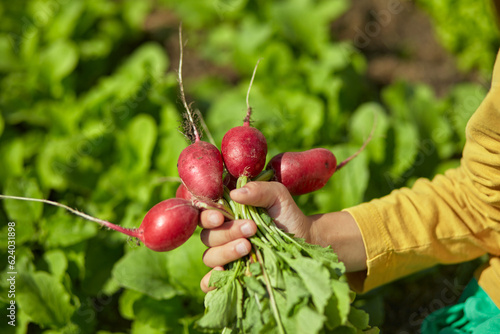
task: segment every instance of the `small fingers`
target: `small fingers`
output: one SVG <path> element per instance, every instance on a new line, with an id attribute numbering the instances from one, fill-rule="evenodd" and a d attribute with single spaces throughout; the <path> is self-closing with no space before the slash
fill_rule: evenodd
<path id="1" fill-rule="evenodd" d="M 204 228 L 211 229 L 221 226 L 224 222 L 225 219 L 222 213 L 219 212 L 214 210 L 203 210 L 200 215 L 200 221 L 199 223 L 200 227 Z"/>
<path id="2" fill-rule="evenodd" d="M 203 262 L 209 267 L 213 268 L 218 266 L 222 266 L 226 264 L 236 260 L 250 253 L 251 249 L 251 245 L 248 239 L 242 238 L 227 243 L 220 246 L 208 248 L 203 255 Z"/>
<path id="3" fill-rule="evenodd" d="M 200 235 L 202 241 L 206 246 L 211 247 L 219 246 L 240 238 L 247 238 L 253 236 L 256 232 L 257 228 L 254 222 L 250 220 L 238 220 L 227 222 L 220 226 L 212 229 L 203 229 Z"/>

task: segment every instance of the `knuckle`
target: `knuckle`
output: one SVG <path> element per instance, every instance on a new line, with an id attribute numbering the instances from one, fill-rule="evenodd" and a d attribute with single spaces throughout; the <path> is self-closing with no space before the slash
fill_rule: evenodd
<path id="1" fill-rule="evenodd" d="M 203 263 L 208 266 L 211 267 L 209 264 L 210 261 L 208 261 L 209 257 L 208 258 L 211 249 L 209 249 L 211 248 L 207 249 L 203 252 L 202 259 Z"/>
<path id="2" fill-rule="evenodd" d="M 210 231 L 205 229 L 203 229 L 200 233 L 200 238 L 201 240 L 204 245 L 209 246 L 209 237 Z"/>
<path id="3" fill-rule="evenodd" d="M 231 227 L 227 231 L 227 235 L 228 241 L 231 241 L 241 238 L 241 232 L 240 230 L 241 222 L 234 222 Z"/>

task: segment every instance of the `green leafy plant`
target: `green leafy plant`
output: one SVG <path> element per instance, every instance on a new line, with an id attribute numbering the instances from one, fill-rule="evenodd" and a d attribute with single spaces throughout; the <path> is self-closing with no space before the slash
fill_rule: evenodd
<path id="1" fill-rule="evenodd" d="M 492 66 L 500 44 L 500 34 L 497 28 L 500 20 L 495 14 L 494 1 L 485 0 L 470 2 L 456 3 L 452 1 L 438 1 L 418 0 L 417 4 L 423 8 L 432 18 L 436 31 L 443 46 L 456 55 L 459 67 L 464 71 L 479 70 L 480 74 L 487 80 L 490 78 Z"/>
<path id="2" fill-rule="evenodd" d="M 5 2 L 0 5 L 0 194 L 47 198 L 129 228 L 137 227 L 149 208 L 166 198 L 173 197 L 179 183 L 175 162 L 186 143 L 179 131 L 182 108 L 178 102 L 178 82 L 169 62 L 179 54 L 169 41 L 177 36 L 178 21 L 182 19 L 188 39 L 186 87 L 206 121 L 217 144 L 229 127 L 241 124 L 248 79 L 255 62 L 260 58 L 259 76 L 252 89 L 255 125 L 265 134 L 269 144 L 269 156 L 285 151 L 324 147 L 333 150 L 341 161 L 357 151 L 371 125 L 374 112 L 378 120 L 373 139 L 363 155 L 352 161 L 349 169 L 342 169 L 321 191 L 295 198 L 305 213 L 337 210 L 383 195 L 398 187 L 411 185 L 417 177 L 430 177 L 458 164 L 463 143 L 465 124 L 486 93 L 486 88 L 472 83 L 456 84 L 446 96 L 437 98 L 428 86 L 399 82 L 378 90 L 365 80 L 366 58 L 348 41 L 339 41 L 328 25 L 348 9 L 349 1 L 294 0 L 290 1 L 170 1 L 55 1 L 26 0 Z M 199 289 L 199 281 L 207 271 L 200 257 L 205 249 L 196 233 L 185 246 L 168 253 L 153 253 L 128 241 L 125 237 L 68 214 L 63 210 L 38 203 L 2 201 L 0 205 L 0 257 L 8 259 L 8 222 L 15 222 L 16 327 L 0 322 L 1 333 L 124 333 L 198 332 L 193 324 L 202 317 L 204 295 Z M 464 65 L 481 64 L 487 72 L 494 59 L 496 28 L 485 20 L 450 35 L 459 47 L 449 48 L 457 57 L 465 57 Z M 0 286 L 0 307 L 5 310 L 10 302 L 8 280 L 2 279 Z M 379 299 L 360 296 L 353 302 L 373 311 L 370 302 L 381 304 Z M 5 260 L 0 268 L 5 279 L 10 271 Z M 370 317 L 370 324 L 384 325 L 383 318 Z M 461 29 L 459 24 L 447 24 L 441 30 Z M 489 43 L 468 43 L 484 37 Z"/>

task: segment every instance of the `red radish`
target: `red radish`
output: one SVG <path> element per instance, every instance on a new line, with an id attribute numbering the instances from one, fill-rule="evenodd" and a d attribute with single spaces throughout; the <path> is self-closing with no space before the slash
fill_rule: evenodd
<path id="1" fill-rule="evenodd" d="M 193 197 L 192 195 L 183 183 L 181 183 L 177 189 L 176 192 L 175 197 L 184 199 L 189 200 L 193 199 Z"/>
<path id="2" fill-rule="evenodd" d="M 343 167 L 363 151 L 366 146 L 370 141 L 374 132 L 376 123 L 375 121 L 370 134 L 361 147 L 352 155 L 337 165 L 337 161 L 333 153 L 326 149 L 322 148 L 317 148 L 301 152 L 289 152 L 281 153 L 273 157 L 269 162 L 266 169 L 274 171 L 274 180 L 283 183 L 292 195 L 299 195 L 312 192 L 322 188 L 334 173 Z"/>
<path id="3" fill-rule="evenodd" d="M 222 157 L 217 147 L 207 142 L 201 141 L 198 139 L 195 143 L 190 145 L 181 152 L 177 165 L 180 178 L 191 194 L 203 200 L 208 200 L 217 201 L 223 194 L 223 164 Z"/>
<path id="4" fill-rule="evenodd" d="M 178 77 L 181 97 L 186 113 L 186 118 L 189 126 L 186 129 L 190 128 L 194 142 L 182 151 L 179 157 L 177 165 L 179 175 L 183 183 L 192 195 L 204 201 L 207 200 L 217 201 L 223 194 L 223 187 L 222 180 L 224 168 L 221 153 L 215 145 L 200 140 L 200 136 L 194 120 L 191 109 L 186 100 L 182 80 L 182 66 L 183 54 L 182 31 L 183 30 L 179 29 L 180 55 Z"/>
<path id="5" fill-rule="evenodd" d="M 230 190 L 236 189 L 237 183 L 237 178 L 232 175 L 229 173 L 227 173 L 224 177 L 223 182 L 224 186 L 228 188 Z"/>
<path id="6" fill-rule="evenodd" d="M 139 239 L 147 248 L 160 252 L 172 250 L 178 247 L 187 241 L 194 232 L 197 226 L 200 210 L 187 200 L 178 198 L 173 198 L 162 201 L 151 208 L 146 214 L 139 228 L 130 229 L 119 226 L 107 221 L 93 217 L 60 203 L 48 200 L 4 195 L 0 195 L 0 198 L 39 202 L 49 204 L 58 207 L 63 208 L 80 217 L 97 223 L 103 226 L 117 231 L 129 236 Z"/>
<path id="7" fill-rule="evenodd" d="M 197 226 L 199 215 L 199 209 L 193 206 L 190 201 L 178 198 L 172 198 L 163 201 L 157 204 L 150 209 L 145 216 L 139 228 L 135 231 L 139 239 L 143 242 L 145 246 L 155 251 L 161 252 L 175 249 L 187 241 L 194 232 Z"/>
<path id="8" fill-rule="evenodd" d="M 247 110 L 247 114 L 244 120 L 243 126 L 238 126 L 231 129 L 225 134 L 222 140 L 221 147 L 222 154 L 226 168 L 231 175 L 237 178 L 241 176 L 245 176 L 251 178 L 257 176 L 263 169 L 265 165 L 267 152 L 267 143 L 263 134 L 257 129 L 250 126 L 250 120 L 252 109 L 249 104 L 249 94 L 260 59 L 255 66 L 246 97 Z"/>
<path id="9" fill-rule="evenodd" d="M 258 129 L 251 127 L 246 122 L 245 125 L 232 128 L 223 136 L 221 147 L 222 154 L 226 168 L 230 174 L 235 177 L 246 176 L 250 178 L 256 176 L 262 171 L 265 166 L 267 151 L 267 143 L 265 137 Z"/>
<path id="10" fill-rule="evenodd" d="M 334 173 L 337 166 L 337 160 L 331 151 L 323 148 L 317 148 L 302 152 L 287 152 L 276 155 L 268 162 L 267 169 L 272 169 L 275 174 L 275 180 L 284 184 L 292 195 L 299 195 L 315 191 L 323 187 Z"/>

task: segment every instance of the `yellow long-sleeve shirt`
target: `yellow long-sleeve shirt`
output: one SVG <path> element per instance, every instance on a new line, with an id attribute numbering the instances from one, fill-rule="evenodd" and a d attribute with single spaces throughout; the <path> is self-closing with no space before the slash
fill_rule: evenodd
<path id="1" fill-rule="evenodd" d="M 396 190 L 384 197 L 347 209 L 355 219 L 362 233 L 367 255 L 367 272 L 348 274 L 349 281 L 353 289 L 359 292 L 364 292 L 399 278 L 437 264 L 447 264 L 465 262 L 489 253 L 489 262 L 475 273 L 479 284 L 500 309 L 500 51 L 495 65 L 491 87 L 486 97 L 468 122 L 466 129 L 466 141 L 460 166 L 435 177 L 432 181 L 420 178 L 411 189 L 407 188 Z"/>

